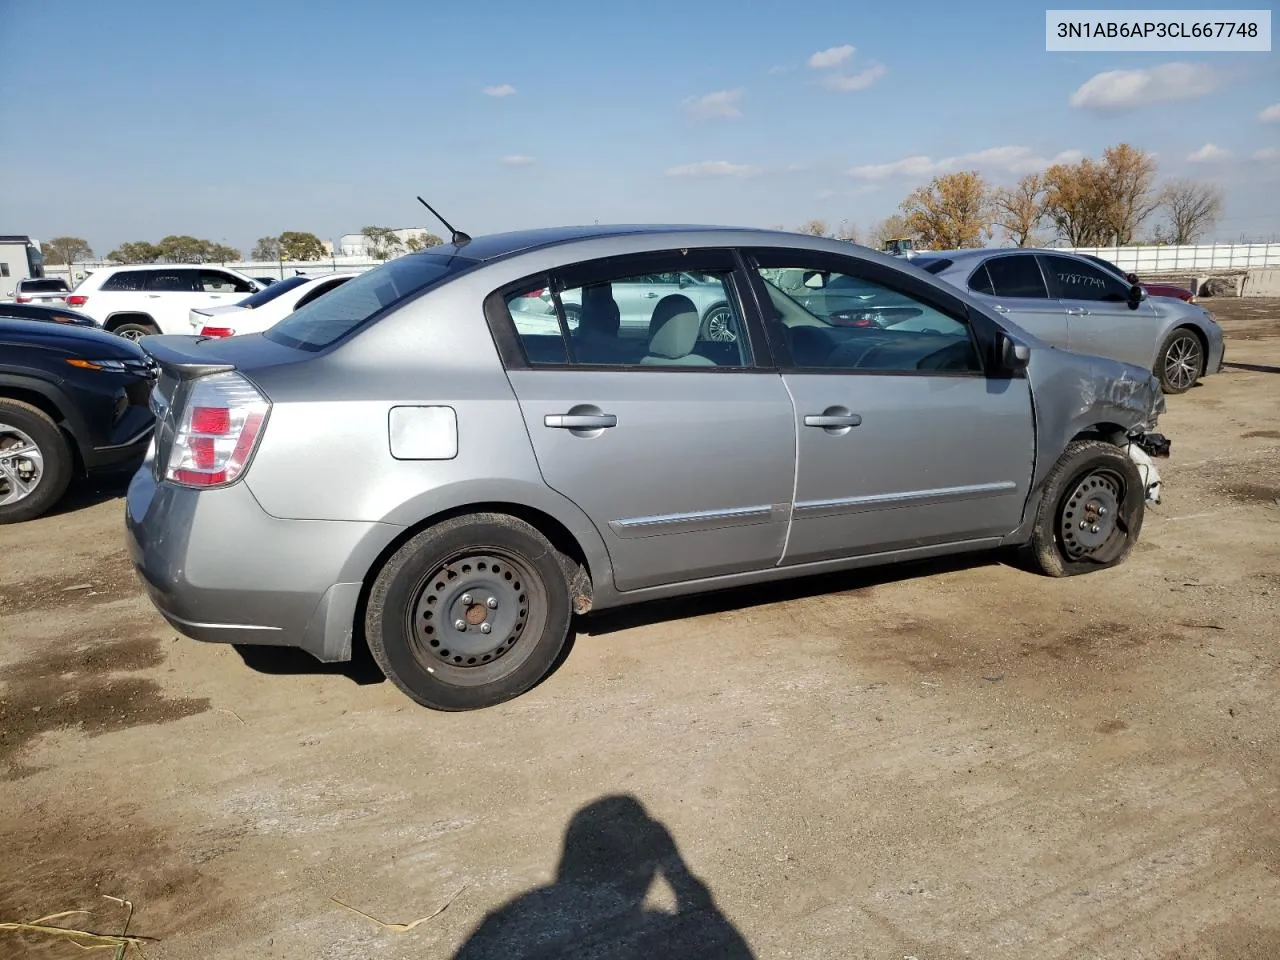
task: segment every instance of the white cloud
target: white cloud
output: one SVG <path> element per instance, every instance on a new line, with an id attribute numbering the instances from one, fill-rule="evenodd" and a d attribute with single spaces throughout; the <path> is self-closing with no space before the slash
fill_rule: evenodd
<path id="1" fill-rule="evenodd" d="M 690 98 L 685 101 L 686 108 L 690 115 L 698 119 L 739 118 L 742 114 L 739 104 L 742 98 L 743 90 L 739 89 L 717 91 L 700 96 Z"/>
<path id="2" fill-rule="evenodd" d="M 1211 163 L 1224 161 L 1231 158 L 1232 154 L 1229 150 L 1219 147 L 1211 143 L 1206 144 L 1189 154 L 1186 158 L 1188 162 L 1197 163 Z"/>
<path id="3" fill-rule="evenodd" d="M 1253 154 L 1251 158 L 1255 161 L 1265 162 L 1280 161 L 1280 148 L 1271 147 L 1260 149 Z"/>
<path id="4" fill-rule="evenodd" d="M 847 172 L 851 178 L 868 181 L 875 181 L 898 177 L 925 178 L 960 169 L 977 169 L 1020 175 L 1036 172 L 1056 163 L 1070 163 L 1078 161 L 1084 154 L 1078 150 L 1065 150 L 1048 159 L 1025 146 L 1005 145 L 938 159 L 922 155 L 915 155 L 886 163 L 857 166 Z"/>
<path id="5" fill-rule="evenodd" d="M 884 77 L 888 71 L 883 65 L 874 64 L 854 74 L 843 74 L 839 73 L 826 75 L 822 81 L 823 85 L 829 89 L 844 92 L 849 92 L 861 90 L 868 88 Z"/>
<path id="6" fill-rule="evenodd" d="M 489 97 L 502 98 L 513 95 L 517 92 L 515 87 L 510 84 L 502 84 L 500 85 L 490 86 L 483 88 L 482 92 Z"/>
<path id="7" fill-rule="evenodd" d="M 1099 73 L 1088 80 L 1072 95 L 1069 102 L 1072 107 L 1099 110 L 1120 110 L 1201 97 L 1217 89 L 1223 80 L 1209 65 L 1175 62 L 1144 69 L 1118 70 Z"/>
<path id="8" fill-rule="evenodd" d="M 525 166 L 534 164 L 537 159 L 531 156 L 517 154 L 503 157 L 501 162 L 505 165 L 510 166 Z"/>
<path id="9" fill-rule="evenodd" d="M 767 71 L 769 75 L 780 75 L 792 72 L 795 68 L 793 66 L 781 65 L 775 65 Z"/>
<path id="10" fill-rule="evenodd" d="M 737 177 L 745 177 L 752 176 L 760 172 L 759 168 L 748 164 L 737 164 L 722 160 L 714 160 L 685 164 L 668 168 L 665 172 L 665 176 L 682 178 Z"/>
<path id="11" fill-rule="evenodd" d="M 809 67 L 813 69 L 828 69 L 836 66 L 852 58 L 856 49 L 851 45 L 835 46 L 812 54 L 808 60 Z"/>
<path id="12" fill-rule="evenodd" d="M 1280 122 L 1280 103 L 1276 103 L 1262 110 L 1258 115 L 1258 120 L 1262 122 Z"/>

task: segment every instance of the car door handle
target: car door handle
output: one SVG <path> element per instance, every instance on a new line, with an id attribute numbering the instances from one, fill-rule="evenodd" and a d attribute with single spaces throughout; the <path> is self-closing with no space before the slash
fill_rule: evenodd
<path id="1" fill-rule="evenodd" d="M 806 415 L 803 420 L 806 427 L 825 428 L 855 427 L 861 424 L 862 420 L 861 416 L 856 414 L 840 415 Z"/>
<path id="2" fill-rule="evenodd" d="M 1008 308 L 1003 306 L 999 304 L 995 304 L 993 307 L 995 311 L 999 313 L 1006 314 L 1010 312 Z"/>
<path id="3" fill-rule="evenodd" d="M 1092 314 L 1090 310 L 1083 308 L 1069 308 L 1066 309 L 1067 315 L 1074 316 L 1088 316 Z"/>
<path id="4" fill-rule="evenodd" d="M 658 297 L 657 293 L 653 291 L 647 291 L 640 296 L 645 299 L 654 299 Z"/>
<path id="5" fill-rule="evenodd" d="M 589 429 L 611 428 L 617 425 L 617 415 L 607 414 L 592 415 L 586 414 L 567 414 L 553 415 L 549 414 L 544 416 L 544 426 L 551 428 L 576 430 Z"/>

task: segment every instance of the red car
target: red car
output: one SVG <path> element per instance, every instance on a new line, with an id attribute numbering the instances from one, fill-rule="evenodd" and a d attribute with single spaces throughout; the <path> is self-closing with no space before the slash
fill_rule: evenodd
<path id="1" fill-rule="evenodd" d="M 1126 273 L 1122 271 L 1115 265 L 1101 258 L 1092 255 L 1082 254 L 1085 258 L 1094 262 L 1131 284 L 1140 284 L 1147 292 L 1148 296 L 1169 297 L 1192 303 L 1196 302 L 1196 298 L 1188 289 L 1170 284 L 1148 283 L 1142 283 L 1134 272 Z"/>

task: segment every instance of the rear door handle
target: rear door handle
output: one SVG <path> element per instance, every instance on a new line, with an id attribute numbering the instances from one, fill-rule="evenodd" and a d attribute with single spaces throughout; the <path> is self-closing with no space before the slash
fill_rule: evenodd
<path id="1" fill-rule="evenodd" d="M 1003 306 L 999 304 L 995 304 L 993 307 L 995 311 L 1004 314 L 1010 313 L 1009 308 Z"/>
<path id="2" fill-rule="evenodd" d="M 1092 314 L 1090 310 L 1083 308 L 1072 308 L 1070 307 L 1066 309 L 1067 315 L 1074 316 L 1088 316 Z"/>
<path id="3" fill-rule="evenodd" d="M 553 415 L 549 414 L 544 416 L 544 426 L 551 428 L 576 430 L 589 429 L 611 428 L 617 425 L 617 415 L 607 414 L 592 415 L 582 414 L 567 414 Z"/>
<path id="4" fill-rule="evenodd" d="M 658 297 L 657 293 L 653 291 L 649 291 L 642 294 L 642 297 L 646 299 L 653 299 Z"/>
<path id="5" fill-rule="evenodd" d="M 827 415 L 805 415 L 804 420 L 805 426 L 819 428 L 832 428 L 855 427 L 861 424 L 862 418 L 858 414 L 838 415 Z"/>

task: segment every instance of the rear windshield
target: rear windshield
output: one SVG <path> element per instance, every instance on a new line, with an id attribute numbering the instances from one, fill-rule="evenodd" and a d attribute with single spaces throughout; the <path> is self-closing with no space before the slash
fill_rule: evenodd
<path id="1" fill-rule="evenodd" d="M 381 312 L 473 266 L 476 262 L 466 258 L 424 254 L 413 254 L 400 257 L 354 278 L 328 293 L 298 309 L 264 333 L 267 338 L 284 345 L 307 350 L 320 350 L 346 336 Z"/>
<path id="2" fill-rule="evenodd" d="M 312 277 L 295 275 L 283 280 L 275 281 L 265 288 L 238 302 L 239 306 L 255 308 L 269 302 L 290 290 L 308 282 Z"/>
<path id="3" fill-rule="evenodd" d="M 36 292 L 62 292 L 68 289 L 65 281 L 60 278 L 45 278 L 43 279 L 25 279 L 20 282 L 23 291 Z"/>

